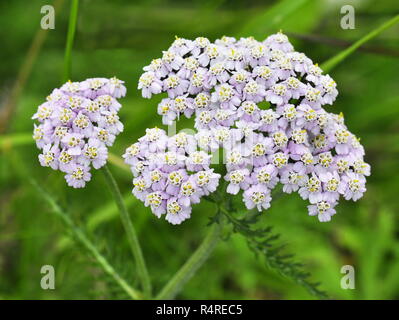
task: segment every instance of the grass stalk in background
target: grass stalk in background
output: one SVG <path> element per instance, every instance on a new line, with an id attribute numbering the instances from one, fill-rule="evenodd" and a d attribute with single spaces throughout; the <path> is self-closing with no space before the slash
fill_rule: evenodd
<path id="1" fill-rule="evenodd" d="M 79 0 L 72 0 L 70 11 L 69 22 L 68 28 L 67 39 L 65 51 L 64 64 L 64 68 L 63 72 L 62 81 L 63 83 L 69 80 L 70 79 L 71 69 L 71 57 L 77 22 L 78 10 Z"/>
<path id="2" fill-rule="evenodd" d="M 146 298 L 151 298 L 151 284 L 150 279 L 140 245 L 137 236 L 135 229 L 132 223 L 127 209 L 124 202 L 122 195 L 116 182 L 109 168 L 105 165 L 103 169 L 103 172 L 108 185 L 114 197 L 116 203 L 118 207 L 123 225 L 128 239 L 129 244 L 137 266 L 137 271 L 138 277 L 144 291 Z"/>
<path id="3" fill-rule="evenodd" d="M 173 299 L 176 295 L 182 288 L 191 278 L 200 267 L 202 266 L 209 256 L 217 243 L 220 239 L 220 227 L 219 223 L 213 223 L 209 228 L 209 230 L 205 238 L 201 244 L 192 255 L 179 270 L 164 287 L 156 297 L 156 299 Z"/>
<path id="4" fill-rule="evenodd" d="M 39 28 L 35 35 L 29 48 L 27 51 L 25 58 L 20 68 L 17 76 L 10 93 L 6 100 L 5 106 L 1 108 L 0 115 L 0 133 L 6 132 L 9 128 L 12 118 L 16 111 L 20 96 L 31 73 L 34 65 L 50 30 Z M 63 6 L 64 0 L 55 0 L 53 3 L 54 10 L 56 14 L 60 11 Z"/>
<path id="5" fill-rule="evenodd" d="M 377 28 L 373 30 L 357 41 L 352 45 L 339 53 L 325 62 L 320 66 L 324 72 L 328 72 L 332 70 L 336 66 L 354 52 L 360 47 L 367 42 L 377 36 L 385 30 L 391 27 L 397 23 L 399 23 L 399 15 L 396 15 L 391 19 L 387 21 Z"/>
<path id="6" fill-rule="evenodd" d="M 83 231 L 78 228 L 73 222 L 69 216 L 64 212 L 53 198 L 46 192 L 41 188 L 37 182 L 32 179 L 32 183 L 44 200 L 50 205 L 54 212 L 64 223 L 71 232 L 76 239 L 94 258 L 101 267 L 105 273 L 112 277 L 115 281 L 131 298 L 136 300 L 142 298 L 141 294 L 129 285 L 115 270 L 112 266 L 106 259 L 97 249 L 93 243 L 89 240 Z"/>
<path id="7" fill-rule="evenodd" d="M 123 198 L 116 182 L 107 166 L 105 166 L 103 170 L 105 177 L 113 195 L 121 216 L 122 223 L 126 232 L 129 244 L 131 248 L 137 267 L 137 272 L 146 298 L 151 297 L 151 284 L 150 280 L 136 232 L 130 219 L 129 214 L 123 200 Z M 63 82 L 70 80 L 72 53 L 73 45 L 77 21 L 79 0 L 72 0 L 70 12 L 68 30 L 64 61 Z"/>

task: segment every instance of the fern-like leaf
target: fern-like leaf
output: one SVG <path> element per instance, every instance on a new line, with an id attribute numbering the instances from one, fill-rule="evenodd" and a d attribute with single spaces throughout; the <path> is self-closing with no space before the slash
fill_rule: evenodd
<path id="1" fill-rule="evenodd" d="M 236 218 L 231 215 L 229 211 L 221 209 L 221 213 L 227 218 L 227 221 L 233 226 L 233 232 L 240 234 L 246 238 L 249 248 L 254 252 L 256 256 L 264 256 L 268 266 L 283 276 L 288 278 L 307 289 L 308 292 L 318 298 L 323 299 L 327 299 L 328 297 L 326 293 L 318 288 L 321 283 L 312 282 L 310 279 L 310 273 L 304 271 L 302 264 L 295 261 L 293 254 L 287 254 L 285 251 L 285 246 L 277 243 L 277 241 L 281 235 L 273 233 L 272 227 L 255 227 L 262 213 L 252 211 L 248 212 L 244 218 Z"/>

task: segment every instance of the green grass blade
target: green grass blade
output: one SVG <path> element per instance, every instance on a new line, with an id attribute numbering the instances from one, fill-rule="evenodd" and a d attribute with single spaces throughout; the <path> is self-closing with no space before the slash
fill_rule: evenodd
<path id="1" fill-rule="evenodd" d="M 133 299 L 140 299 L 142 298 L 141 294 L 129 285 L 116 271 L 113 267 L 106 259 L 98 250 L 95 246 L 87 237 L 84 232 L 77 227 L 72 220 L 61 208 L 51 195 L 42 189 L 36 181 L 32 179 L 31 181 L 33 185 L 41 196 L 50 206 L 53 210 L 56 215 L 62 220 L 68 229 L 73 235 L 80 244 L 92 255 L 103 270 L 106 273 L 113 278 L 117 285 L 118 285 Z"/>
<path id="2" fill-rule="evenodd" d="M 381 25 L 377 28 L 373 30 L 357 41 L 352 45 L 339 53 L 325 62 L 320 66 L 324 72 L 329 72 L 350 55 L 356 51 L 360 47 L 367 42 L 374 38 L 387 29 L 391 27 L 399 22 L 399 15 L 396 15 L 391 19 Z"/>
<path id="3" fill-rule="evenodd" d="M 32 134 L 22 133 L 13 133 L 15 134 L 1 135 L 0 138 L 0 150 L 7 150 L 13 148 L 11 147 L 26 145 L 35 143 L 32 137 Z"/>
<path id="4" fill-rule="evenodd" d="M 69 22 L 68 29 L 66 46 L 65 50 L 64 67 L 62 81 L 63 83 L 70 79 L 71 71 L 71 57 L 73 45 L 76 29 L 78 10 L 79 0 L 72 0 L 70 12 Z"/>
<path id="5" fill-rule="evenodd" d="M 151 282 L 146 265 L 140 244 L 137 235 L 136 231 L 120 191 L 117 183 L 108 167 L 105 165 L 102 170 L 104 174 L 107 184 L 110 190 L 114 197 L 116 203 L 119 210 L 123 226 L 125 230 L 128 241 L 134 258 L 137 266 L 137 272 L 143 289 L 145 294 L 146 298 L 150 298 L 152 289 L 151 286 Z"/>

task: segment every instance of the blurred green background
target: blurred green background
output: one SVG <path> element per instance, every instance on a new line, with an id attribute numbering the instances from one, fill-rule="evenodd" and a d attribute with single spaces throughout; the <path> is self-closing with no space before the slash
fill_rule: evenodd
<path id="1" fill-rule="evenodd" d="M 65 228 L 27 180 L 31 175 L 60 202 L 78 225 L 84 229 L 121 274 L 137 283 L 127 242 L 113 201 L 101 172 L 95 172 L 92 180 L 83 191 L 68 188 L 61 173 L 40 166 L 37 159 L 38 151 L 30 137 L 33 125 L 31 116 L 53 88 L 60 85 L 69 12 L 70 0 L 56 0 L 55 30 L 40 30 L 40 7 L 52 1 L 34 0 L 30 1 L 16 0 L 0 2 L 1 39 L 0 62 L 1 113 L 0 165 L 0 299 L 60 299 L 125 298 L 124 294 L 110 282 L 90 256 L 65 233 Z M 296 195 L 286 195 L 273 201 L 271 209 L 264 213 L 260 223 L 273 226 L 289 249 L 312 275 L 312 280 L 323 282 L 321 286 L 333 299 L 399 299 L 399 223 L 398 219 L 399 159 L 399 25 L 396 25 L 368 43 L 330 73 L 337 83 L 340 94 L 335 104 L 326 109 L 332 112 L 343 112 L 349 129 L 359 137 L 366 150 L 366 161 L 372 165 L 372 175 L 368 180 L 368 193 L 357 203 L 342 201 L 331 223 L 319 223 L 316 218 L 308 216 L 305 202 Z M 120 156 L 127 146 L 143 134 L 146 127 L 163 126 L 155 109 L 160 98 L 142 99 L 136 87 L 142 68 L 169 46 L 175 36 L 190 38 L 205 36 L 212 40 L 224 36 L 253 36 L 260 40 L 281 29 L 289 36 L 298 51 L 304 52 L 315 62 L 321 63 L 398 13 L 398 0 L 384 1 L 237 1 L 163 1 L 155 0 L 129 1 L 81 0 L 72 61 L 72 80 L 82 80 L 89 77 L 117 77 L 126 81 L 128 94 L 122 101 L 121 117 L 126 127 L 110 151 Z M 177 298 L 192 299 L 313 299 L 304 289 L 272 271 L 248 249 L 245 239 L 237 234 L 227 241 L 221 242 L 209 260 L 186 286 Z M 141 241 L 154 286 L 157 292 L 198 245 L 206 232 L 208 219 L 214 207 L 205 201 L 194 208 L 193 217 L 178 227 L 156 218 L 130 194 L 132 177 L 119 167 L 110 165 L 124 194 Z M 340 6 L 351 3 L 356 9 L 356 30 L 340 29 Z M 56 289 L 45 291 L 40 288 L 40 267 L 46 264 L 54 265 L 56 273 Z M 347 264 L 353 265 L 356 273 L 356 290 L 344 290 L 340 288 L 341 267 Z M 193 122 L 181 120 L 179 127 L 189 126 Z"/>

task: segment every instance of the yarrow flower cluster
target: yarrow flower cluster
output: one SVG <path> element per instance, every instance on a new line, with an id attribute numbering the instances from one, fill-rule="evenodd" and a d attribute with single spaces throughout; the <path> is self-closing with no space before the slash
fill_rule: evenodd
<path id="1" fill-rule="evenodd" d="M 165 91 L 168 96 L 159 103 L 158 110 L 164 124 L 169 125 L 181 116 L 194 117 L 197 134 L 187 140 L 186 149 L 192 143 L 199 146 L 204 152 L 212 152 L 220 148 L 224 148 L 227 173 L 224 178 L 228 182 L 227 193 L 236 194 L 242 191 L 244 203 L 248 209 L 256 208 L 261 211 L 270 207 L 271 191 L 280 182 L 285 193 L 298 192 L 302 198 L 309 201 L 309 215 L 317 215 L 320 221 L 329 221 L 335 213 L 335 208 L 340 197 L 356 201 L 365 193 L 366 176 L 370 175 L 370 166 L 363 161 L 364 150 L 357 137 L 346 128 L 342 114 L 338 115 L 324 111 L 323 106 L 334 102 L 338 93 L 335 81 L 328 75 L 323 75 L 321 68 L 302 53 L 296 51 L 282 32 L 270 36 L 261 43 L 250 37 L 238 39 L 224 36 L 213 43 L 202 37 L 192 40 L 177 38 L 161 58 L 152 60 L 151 64 L 145 67 L 138 85 L 145 99 Z M 168 180 L 169 168 L 165 171 L 152 164 L 153 153 L 164 152 L 164 146 L 172 140 L 161 134 L 150 142 L 148 134 L 127 150 L 125 157 L 142 180 L 135 180 L 135 194 L 149 205 L 153 202 L 146 197 L 156 192 L 160 205 L 158 210 L 152 209 L 157 215 L 168 212 L 168 221 L 181 222 L 180 218 L 172 218 L 173 210 L 168 211 L 168 202 L 181 205 L 180 209 L 184 211 L 180 198 L 181 185 L 171 189 L 174 179 Z M 149 183 L 148 175 L 154 168 L 161 171 L 164 178 L 160 192 Z M 182 181 L 189 170 L 185 159 L 175 158 L 179 165 L 171 171 L 181 170 Z M 131 162 L 129 154 L 133 152 L 142 155 Z M 143 183 L 143 191 L 138 192 L 136 183 Z M 144 174 L 139 173 L 137 168 L 145 164 Z M 172 193 L 164 192 L 168 186 Z"/>
<path id="2" fill-rule="evenodd" d="M 211 155 L 203 151 L 199 151 L 194 137 L 183 132 L 177 134 L 171 137 L 167 136 L 165 131 L 158 128 L 146 129 L 146 134 L 128 148 L 123 156 L 125 160 L 131 167 L 135 177 L 133 181 L 133 194 L 151 208 L 152 212 L 159 218 L 166 213 L 166 220 L 173 224 L 179 224 L 190 217 L 192 204 L 199 203 L 202 196 L 207 195 L 215 191 L 219 183 L 220 175 L 210 169 Z"/>
<path id="3" fill-rule="evenodd" d="M 126 89 L 121 80 L 114 78 L 109 79 L 103 78 L 93 78 L 80 82 L 67 82 L 58 89 L 54 89 L 45 102 L 39 106 L 37 111 L 32 118 L 38 120 L 39 124 L 34 126 L 33 136 L 38 148 L 42 150 L 39 159 L 41 165 L 64 172 L 66 181 L 69 186 L 76 188 L 82 188 L 91 179 L 90 166 L 98 169 L 105 165 L 108 155 L 107 147 L 112 145 L 117 135 L 123 131 L 123 124 L 119 121 L 118 112 L 122 105 L 116 99 L 125 96 Z"/>

